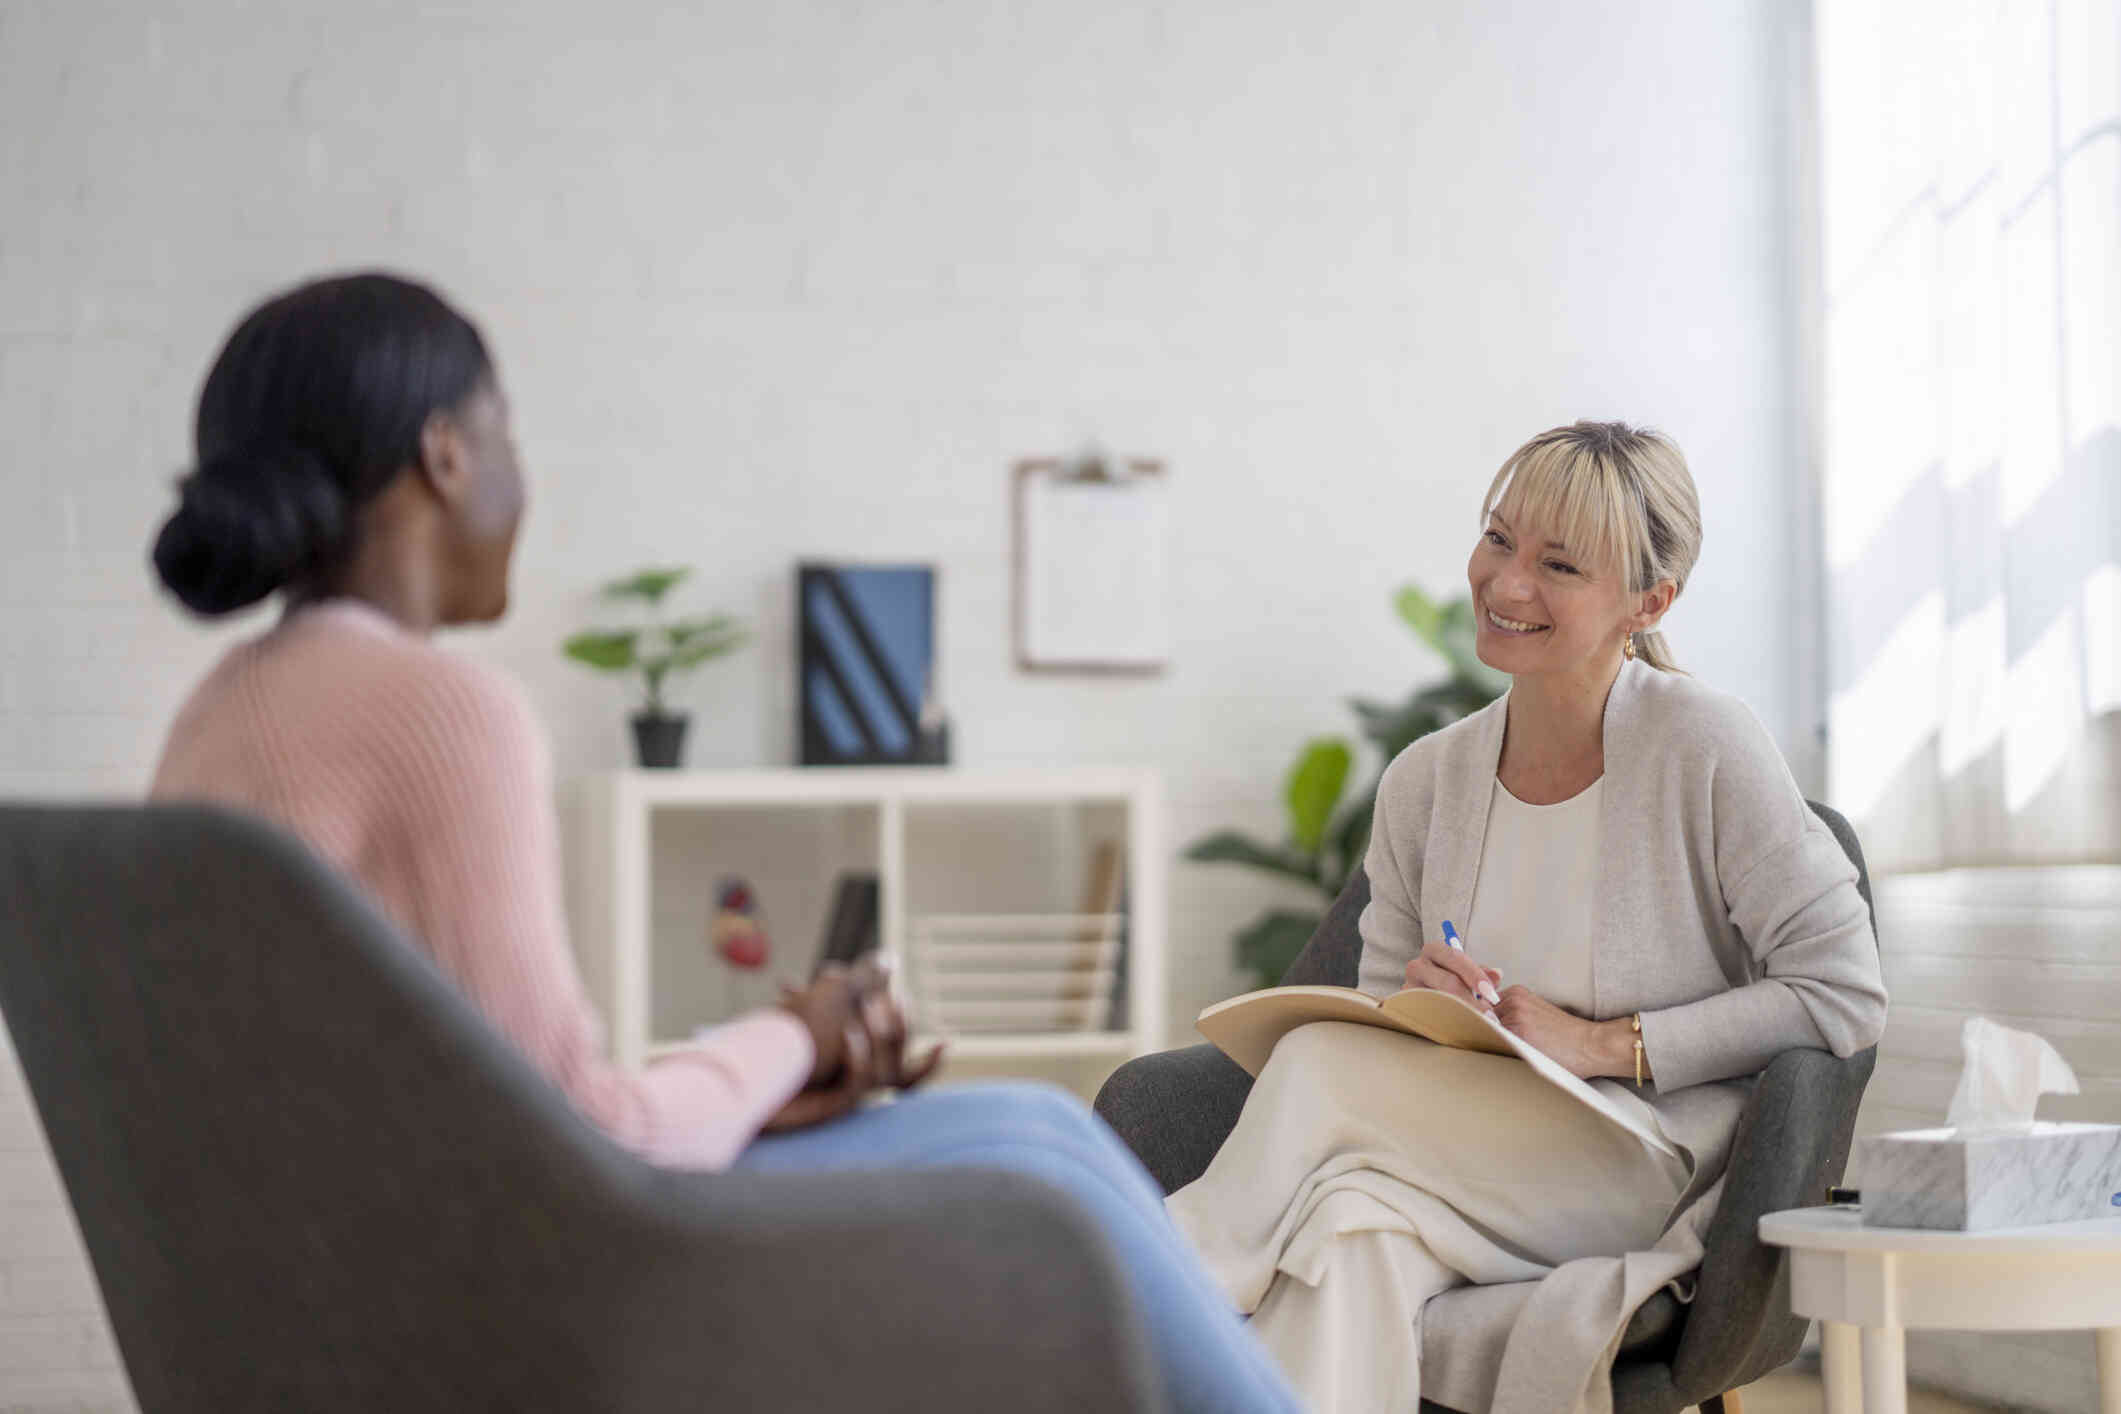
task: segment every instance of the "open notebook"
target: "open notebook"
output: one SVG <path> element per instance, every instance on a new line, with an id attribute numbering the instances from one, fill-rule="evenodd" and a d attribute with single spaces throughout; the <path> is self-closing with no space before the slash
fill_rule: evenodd
<path id="1" fill-rule="evenodd" d="M 1381 1001 L 1352 988 L 1301 984 L 1255 991 L 1209 1006 L 1196 1019 L 1199 1032 L 1255 1077 L 1282 1036 L 1299 1026 L 1318 1021 L 1342 1021 L 1387 1028 L 1445 1046 L 1519 1058 L 1543 1078 L 1662 1153 L 1685 1157 L 1658 1129 L 1647 1106 L 1622 1104 L 1593 1087 L 1474 1007 L 1450 994 L 1428 989 L 1405 989 Z"/>

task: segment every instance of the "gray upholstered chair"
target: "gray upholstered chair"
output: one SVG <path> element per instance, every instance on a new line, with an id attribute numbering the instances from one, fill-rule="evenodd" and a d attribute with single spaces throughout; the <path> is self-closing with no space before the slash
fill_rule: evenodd
<path id="1" fill-rule="evenodd" d="M 1615 1414 L 1670 1414 L 1695 1403 L 1722 1414 L 1725 1394 L 1788 1362 L 1798 1351 L 1807 1325 L 1788 1311 L 1786 1256 L 1756 1239 L 1757 1221 L 1764 1213 L 1819 1203 L 1845 1168 L 1859 1102 L 1875 1061 L 1874 1049 L 1841 1060 L 1822 1050 L 1798 1049 L 1781 1054 L 1761 1075 L 1735 1136 L 1725 1192 L 1708 1233 L 1696 1298 L 1689 1306 L 1661 1291 L 1638 1311 L 1627 1329 L 1613 1375 Z M 1204 1044 L 1132 1060 L 1107 1079 L 1095 1107 L 1141 1158 L 1168 1193 L 1200 1176 L 1234 1126 L 1252 1084 L 1250 1076 L 1212 1046 Z M 1367 877 L 1358 869 L 1282 983 L 1355 985 L 1360 948 L 1357 920 L 1370 895 Z M 1813 803 L 1857 868 L 1862 898 L 1871 904 L 1870 886 L 1859 843 L 1846 820 L 1829 807 Z M 1449 1413 L 1424 1399 L 1424 1412 Z"/>
<path id="2" fill-rule="evenodd" d="M 1058 1192 L 1024 1178 L 983 1170 L 764 1176 L 663 1171 L 638 1160 L 593 1129 L 354 890 L 292 839 L 250 818 L 206 807 L 0 806 L 0 1002 L 82 1231 L 135 1393 L 145 1414 L 245 1410 L 372 1411 L 973 1410 L 1152 1410 L 1160 1405 L 1129 1297 L 1101 1232 Z"/>

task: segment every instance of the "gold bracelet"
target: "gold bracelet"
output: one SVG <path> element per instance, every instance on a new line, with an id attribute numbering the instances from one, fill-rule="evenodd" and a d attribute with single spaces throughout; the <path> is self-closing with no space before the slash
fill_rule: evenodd
<path id="1" fill-rule="evenodd" d="M 1640 1012 L 1632 1016 L 1631 1025 L 1633 1036 L 1633 1049 L 1635 1068 L 1635 1082 L 1639 1090 L 1644 1080 L 1644 1048 L 1642 1038 L 1642 1024 Z"/>

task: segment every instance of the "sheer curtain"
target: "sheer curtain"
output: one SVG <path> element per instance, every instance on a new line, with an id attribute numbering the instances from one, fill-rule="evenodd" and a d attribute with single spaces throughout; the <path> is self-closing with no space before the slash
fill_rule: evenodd
<path id="1" fill-rule="evenodd" d="M 2121 0 L 1822 0 L 1816 10 L 1825 309 L 1823 482 L 1829 798 L 1857 820 L 1876 869 L 2121 857 L 2121 15 Z"/>

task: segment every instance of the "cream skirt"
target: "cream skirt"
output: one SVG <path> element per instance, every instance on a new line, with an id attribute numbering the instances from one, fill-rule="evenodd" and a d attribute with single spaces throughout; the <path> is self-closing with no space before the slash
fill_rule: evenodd
<path id="1" fill-rule="evenodd" d="M 1260 1075 L 1233 1133 L 1204 1175 L 1166 1202 L 1230 1298 L 1318 1414 L 1414 1414 L 1420 1401 L 1422 1309 L 1429 1297 L 1459 1284 L 1535 1281 L 1566 1261 L 1644 1251 L 1656 1244 L 1689 1181 L 1686 1162 L 1655 1150 L 1536 1076 L 1518 1060 L 1433 1046 L 1374 1027 L 1317 1022 L 1285 1036 Z"/>

